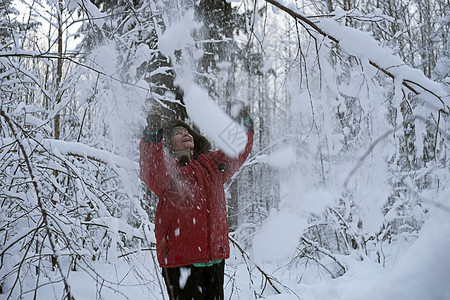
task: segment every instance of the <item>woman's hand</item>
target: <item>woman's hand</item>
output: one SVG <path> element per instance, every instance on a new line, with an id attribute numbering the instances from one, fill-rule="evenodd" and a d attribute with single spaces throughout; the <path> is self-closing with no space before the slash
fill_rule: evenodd
<path id="1" fill-rule="evenodd" d="M 162 139 L 163 133 L 163 129 L 161 128 L 162 118 L 162 107 L 158 104 L 154 104 L 150 109 L 147 116 L 147 125 L 144 130 L 143 135 L 143 140 L 150 143 L 159 143 Z"/>
<path id="2" fill-rule="evenodd" d="M 237 120 L 241 125 L 243 125 L 247 132 L 250 132 L 252 129 L 253 131 L 253 121 L 250 116 L 250 110 L 249 106 L 247 106 L 243 105 L 238 115 Z"/>

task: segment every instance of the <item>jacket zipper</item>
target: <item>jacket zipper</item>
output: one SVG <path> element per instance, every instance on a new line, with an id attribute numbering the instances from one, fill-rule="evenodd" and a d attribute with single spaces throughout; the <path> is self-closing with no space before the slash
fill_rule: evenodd
<path id="1" fill-rule="evenodd" d="M 207 180 L 208 184 L 207 189 L 207 199 L 206 197 L 207 205 L 207 240 L 208 244 L 207 248 L 208 262 L 212 260 L 211 245 L 211 229 L 210 210 L 210 188 L 209 183 L 210 185 L 209 179 L 210 179 L 207 175 Z M 208 171 L 205 167 L 206 171 L 207 173 Z"/>
<path id="2" fill-rule="evenodd" d="M 210 222 L 211 224 L 210 217 L 210 185 L 211 175 L 207 167 L 202 163 L 200 159 L 198 159 L 199 164 L 200 163 L 205 180 L 206 185 L 204 186 L 205 190 L 205 194 L 207 221 L 207 256 L 208 262 L 212 260 L 211 245 L 211 235 Z"/>

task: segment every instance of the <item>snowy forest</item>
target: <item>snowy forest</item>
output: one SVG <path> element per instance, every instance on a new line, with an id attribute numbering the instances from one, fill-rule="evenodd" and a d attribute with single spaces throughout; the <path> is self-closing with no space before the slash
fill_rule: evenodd
<path id="1" fill-rule="evenodd" d="M 0 299 L 168 299 L 155 251 L 154 216 L 158 199 L 139 179 L 139 144 L 149 110 L 156 106 L 162 109 L 164 118 L 177 118 L 195 126 L 219 149 L 221 144 L 214 132 L 226 117 L 235 118 L 241 106 L 247 106 L 254 121 L 255 137 L 251 154 L 239 171 L 225 185 L 232 256 L 225 262 L 225 299 L 317 300 L 322 299 L 349 300 L 450 300 L 450 58 L 450 0 L 116 0 L 0 0 Z"/>

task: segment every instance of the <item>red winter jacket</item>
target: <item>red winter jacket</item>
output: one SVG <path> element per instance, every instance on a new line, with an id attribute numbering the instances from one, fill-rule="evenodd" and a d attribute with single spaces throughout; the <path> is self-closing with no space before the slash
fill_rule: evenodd
<path id="1" fill-rule="evenodd" d="M 222 151 L 207 152 L 199 155 L 186 166 L 180 166 L 175 158 L 164 156 L 162 141 L 156 144 L 148 143 L 142 140 L 140 144 L 140 175 L 145 184 L 159 197 L 155 219 L 155 230 L 158 261 L 161 267 L 167 268 L 184 266 L 200 262 L 207 262 L 219 259 L 225 259 L 229 257 L 230 251 L 228 240 L 228 225 L 224 190 L 223 186 L 233 175 L 245 161 L 251 150 L 253 142 L 253 129 L 248 135 L 248 141 L 244 152 L 236 158 L 227 157 Z M 219 162 L 224 162 L 227 166 L 225 171 L 221 172 L 218 167 Z"/>

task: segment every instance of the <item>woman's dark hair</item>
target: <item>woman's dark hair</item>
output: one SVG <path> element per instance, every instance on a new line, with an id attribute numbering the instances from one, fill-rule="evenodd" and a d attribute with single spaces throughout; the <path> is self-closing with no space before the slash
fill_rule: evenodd
<path id="1" fill-rule="evenodd" d="M 194 139 L 194 153 L 199 154 L 206 153 L 211 150 L 211 145 L 207 139 L 196 131 L 192 129 L 189 125 L 184 122 L 180 120 L 172 120 L 166 122 L 163 126 L 163 136 L 165 145 L 171 150 L 172 145 L 171 144 L 171 138 L 172 132 L 175 127 L 180 126 L 184 127 Z"/>

